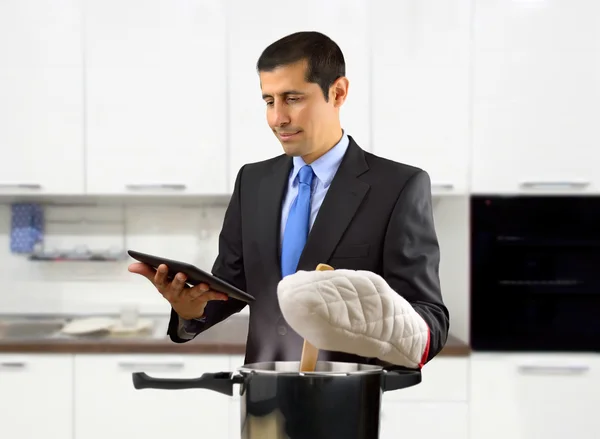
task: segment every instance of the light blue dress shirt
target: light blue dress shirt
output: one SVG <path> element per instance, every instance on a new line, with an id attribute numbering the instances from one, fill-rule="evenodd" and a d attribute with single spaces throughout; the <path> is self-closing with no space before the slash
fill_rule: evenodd
<path id="1" fill-rule="evenodd" d="M 311 211 L 310 218 L 309 230 L 312 228 L 318 212 L 326 194 L 350 143 L 347 135 L 344 131 L 342 137 L 338 143 L 325 154 L 311 164 L 316 178 L 313 178 L 312 183 Z M 293 157 L 293 167 L 290 173 L 286 195 L 283 201 L 280 231 L 280 242 L 282 242 L 286 224 L 291 206 L 298 193 L 298 174 L 300 169 L 306 164 L 301 157 Z M 186 326 L 191 323 L 180 317 L 179 321 L 178 336 L 183 339 L 193 339 L 195 331 L 194 328 L 187 330 Z M 206 318 L 199 318 L 192 321 L 203 322 Z"/>
<path id="2" fill-rule="evenodd" d="M 313 178 L 312 187 L 311 208 L 309 230 L 311 229 L 324 198 L 345 154 L 349 144 L 349 140 L 347 135 L 344 131 L 342 137 L 338 143 L 325 154 L 313 162 L 311 166 L 314 172 L 316 178 Z M 301 157 L 293 157 L 293 167 L 290 173 L 286 195 L 283 201 L 280 229 L 280 242 L 283 242 L 283 236 L 289 213 L 292 204 L 298 193 L 298 175 L 300 168 L 307 165 Z"/>

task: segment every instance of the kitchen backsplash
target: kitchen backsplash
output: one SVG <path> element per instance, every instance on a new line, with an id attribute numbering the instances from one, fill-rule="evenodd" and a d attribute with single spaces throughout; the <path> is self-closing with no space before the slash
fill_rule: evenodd
<path id="1" fill-rule="evenodd" d="M 44 250 L 50 252 L 58 250 L 69 250 L 80 252 L 91 250 L 116 252 L 133 249 L 191 262 L 209 271 L 217 253 L 219 232 L 226 206 L 205 206 L 141 205 L 137 203 L 133 205 L 103 205 L 97 206 L 45 205 Z M 134 305 L 143 313 L 169 313 L 169 305 L 153 288 L 148 281 L 127 271 L 128 260 L 115 262 L 97 261 L 29 261 L 26 255 L 10 253 L 11 204 L 0 204 L 0 266 L 3 281 L 0 293 L 0 313 L 74 313 L 79 314 L 118 313 L 122 308 Z M 452 333 L 461 339 L 468 340 L 468 199 L 464 197 L 441 197 L 435 199 L 434 215 L 442 252 L 441 275 L 444 298 L 450 308 Z"/>

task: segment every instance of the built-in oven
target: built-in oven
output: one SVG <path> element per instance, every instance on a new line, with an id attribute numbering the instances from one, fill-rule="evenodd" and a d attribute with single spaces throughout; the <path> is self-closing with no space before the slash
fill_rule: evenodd
<path id="1" fill-rule="evenodd" d="M 556 351 L 600 352 L 600 197 L 586 196 L 472 196 L 470 210 L 471 246 L 470 287 L 470 337 L 474 351 Z"/>

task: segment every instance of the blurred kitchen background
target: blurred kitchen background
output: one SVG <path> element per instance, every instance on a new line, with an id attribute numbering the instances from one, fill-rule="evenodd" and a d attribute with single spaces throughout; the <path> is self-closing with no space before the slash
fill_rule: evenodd
<path id="1" fill-rule="evenodd" d="M 342 113 L 345 128 L 366 151 L 424 168 L 431 175 L 437 228 L 442 252 L 441 271 L 443 294 L 451 314 L 451 338 L 445 351 L 424 368 L 422 385 L 384 395 L 381 438 L 461 439 L 600 438 L 600 274 L 600 2 L 591 0 L 311 0 L 290 2 L 270 0 L 0 0 L 0 437 L 6 439 L 47 437 L 66 439 L 201 437 L 216 439 L 239 439 L 239 399 L 203 390 L 174 392 L 132 389 L 131 372 L 144 371 L 157 376 L 194 377 L 209 372 L 232 370 L 242 365 L 248 309 L 184 345 L 174 345 L 165 336 L 170 307 L 147 280 L 128 273 L 127 248 L 191 262 L 209 271 L 216 255 L 218 234 L 237 170 L 245 163 L 279 155 L 282 149 L 267 126 L 255 64 L 260 52 L 274 40 L 297 30 L 322 30 L 342 46 L 351 89 Z"/>

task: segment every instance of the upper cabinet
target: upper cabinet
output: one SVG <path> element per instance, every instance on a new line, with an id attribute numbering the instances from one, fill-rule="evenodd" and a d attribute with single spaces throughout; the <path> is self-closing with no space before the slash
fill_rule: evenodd
<path id="1" fill-rule="evenodd" d="M 0 194 L 51 194 L 82 193 L 84 189 L 83 142 L 83 125 L 82 14 L 79 1 L 65 0 L 44 1 L 40 0 L 2 0 L 0 7 Z"/>
<path id="2" fill-rule="evenodd" d="M 221 195 L 231 193 L 240 166 L 284 153 L 268 124 L 256 64 L 265 47 L 288 34 L 303 30 L 320 30 L 339 44 L 344 54 L 350 86 L 348 98 L 341 111 L 342 127 L 366 150 L 389 159 L 423 168 L 430 174 L 433 194 L 504 193 L 600 194 L 600 37 L 600 2 L 577 0 L 570 2 L 479 0 L 308 0 L 300 6 L 277 0 L 126 0 L 2 0 L 0 6 L 0 194 L 183 195 Z"/>
<path id="3" fill-rule="evenodd" d="M 367 0 L 308 0 L 300 6 L 277 0 L 261 0 L 260 5 L 244 0 L 230 0 L 228 5 L 229 53 L 228 91 L 229 113 L 229 139 L 231 151 L 229 159 L 229 190 L 232 190 L 235 177 L 240 167 L 246 163 L 267 159 L 284 153 L 282 147 L 269 127 L 266 118 L 266 106 L 261 96 L 261 90 L 256 64 L 263 50 L 270 44 L 284 36 L 297 31 L 312 30 L 319 31 L 330 37 L 340 46 L 346 61 L 346 73 L 350 83 L 348 97 L 341 111 L 342 126 L 365 150 L 370 150 L 370 51 L 367 15 Z"/>
<path id="4" fill-rule="evenodd" d="M 372 0 L 370 4 L 370 22 L 372 46 L 372 112 L 373 152 L 378 155 L 421 168 L 429 173 L 434 194 L 463 194 L 468 192 L 468 180 L 470 145 L 470 115 L 469 98 L 470 76 L 471 0 L 447 0 L 442 2 L 431 0 L 401 0 L 394 2 L 386 0 Z"/>
<path id="5" fill-rule="evenodd" d="M 600 3 L 592 1 L 576 1 L 562 2 L 477 0 L 475 10 L 475 59 L 472 191 L 476 193 L 600 193 L 600 132 L 598 128 L 600 117 L 600 40 L 598 32 L 600 25 Z"/>
<path id="6" fill-rule="evenodd" d="M 193 0 L 183 1 L 161 0 L 88 0 L 86 4 L 86 130 L 87 150 L 86 159 L 87 191 L 92 194 L 222 194 L 227 191 L 226 34 L 225 20 L 226 4 L 219 0 Z"/>

